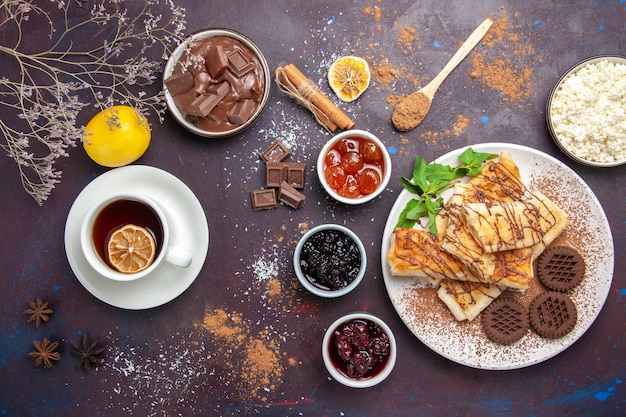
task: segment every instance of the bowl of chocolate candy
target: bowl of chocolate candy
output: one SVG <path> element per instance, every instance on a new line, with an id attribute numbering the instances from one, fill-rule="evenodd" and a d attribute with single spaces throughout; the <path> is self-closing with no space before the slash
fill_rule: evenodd
<path id="1" fill-rule="evenodd" d="M 311 229 L 301 237 L 295 249 L 293 260 L 295 273 L 302 286 L 315 295 L 325 298 L 336 298 L 347 294 L 357 287 L 365 274 L 367 259 L 365 248 L 362 242 L 354 232 L 343 226 L 335 224 L 322 224 Z"/>
<path id="2" fill-rule="evenodd" d="M 163 75 L 164 92 L 168 108 L 173 117 L 187 130 L 200 136 L 212 138 L 228 137 L 243 131 L 253 123 L 263 111 L 270 93 L 270 71 L 266 60 L 259 48 L 249 39 L 241 33 L 228 29 L 213 28 L 195 32 L 175 49 L 166 64 Z"/>
<path id="3" fill-rule="evenodd" d="M 368 388 L 380 383 L 389 376 L 395 365 L 397 353 L 396 343 L 393 333 L 387 324 L 375 315 L 363 312 L 348 314 L 338 319 L 329 326 L 325 333 L 322 344 L 322 355 L 324 363 L 331 377 L 344 385 L 355 388 Z"/>

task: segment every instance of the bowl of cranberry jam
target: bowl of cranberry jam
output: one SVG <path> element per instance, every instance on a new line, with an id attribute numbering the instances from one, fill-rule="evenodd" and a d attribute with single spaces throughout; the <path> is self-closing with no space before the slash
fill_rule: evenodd
<path id="1" fill-rule="evenodd" d="M 394 336 L 389 327 L 377 317 L 368 313 L 352 313 L 338 319 L 327 329 L 322 345 L 322 355 L 327 370 L 334 379 L 347 386 L 357 388 L 366 388 L 381 383 L 391 372 L 396 362 L 396 344 Z"/>
<path id="2" fill-rule="evenodd" d="M 310 230 L 302 236 L 295 248 L 293 261 L 295 273 L 301 285 L 314 294 L 326 298 L 334 298 L 342 296 L 350 292 L 358 286 L 365 273 L 367 261 L 365 248 L 356 234 L 344 226 L 333 224 L 324 224 Z"/>
<path id="3" fill-rule="evenodd" d="M 382 141 L 369 132 L 360 130 L 349 130 L 336 135 L 325 144 L 318 157 L 317 166 L 318 177 L 325 190 L 336 200 L 346 204 L 361 204 L 371 200 L 380 194 L 388 184 L 391 174 L 391 162 L 389 154 Z"/>

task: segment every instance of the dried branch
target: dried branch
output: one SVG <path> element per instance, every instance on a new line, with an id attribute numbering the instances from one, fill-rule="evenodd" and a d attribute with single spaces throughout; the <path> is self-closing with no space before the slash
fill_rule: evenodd
<path id="1" fill-rule="evenodd" d="M 130 11 L 121 0 L 101 0 L 96 2 L 51 0 L 44 6 L 38 0 L 0 0 L 0 58 L 5 68 L 12 68 L 0 77 L 0 132 L 4 140 L 0 145 L 17 164 L 24 189 L 41 205 L 60 181 L 62 172 L 55 169 L 54 164 L 59 157 L 68 156 L 67 149 L 82 141 L 84 127 L 77 125 L 79 114 L 84 108 L 94 106 L 93 113 L 116 104 L 126 104 L 134 107 L 144 115 L 153 112 L 162 123 L 166 108 L 163 94 L 160 88 L 148 88 L 159 78 L 165 60 L 177 44 L 182 40 L 185 27 L 185 10 L 174 5 L 172 0 L 145 0 L 128 4 Z M 160 11 L 165 9 L 169 16 L 154 13 L 155 9 Z M 94 4 L 89 10 L 87 4 Z"/>

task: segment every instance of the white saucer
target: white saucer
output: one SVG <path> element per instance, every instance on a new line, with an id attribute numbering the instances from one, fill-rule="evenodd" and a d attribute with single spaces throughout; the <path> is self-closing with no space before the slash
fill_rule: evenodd
<path id="1" fill-rule="evenodd" d="M 65 247 L 68 260 L 73 271 L 80 282 L 92 295 L 105 302 L 116 307 L 135 310 L 153 308 L 169 302 L 184 292 L 195 280 L 204 264 L 208 252 L 209 234 L 208 226 L 204 211 L 198 199 L 186 185 L 176 177 L 158 168 L 138 165 L 132 165 L 110 170 L 96 178 L 81 191 L 71 208 L 67 219 L 65 231 Z M 103 277 L 94 270 L 85 259 L 80 246 L 80 231 L 82 219 L 91 205 L 113 190 L 138 192 L 146 194 L 165 207 L 169 221 L 178 225 L 172 236 L 173 241 L 193 255 L 192 264 L 187 269 L 165 264 L 152 274 L 141 279 L 125 282 L 111 280 Z"/>

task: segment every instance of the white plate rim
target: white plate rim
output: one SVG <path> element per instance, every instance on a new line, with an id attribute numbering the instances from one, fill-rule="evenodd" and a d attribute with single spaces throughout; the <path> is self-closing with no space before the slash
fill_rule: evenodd
<path id="1" fill-rule="evenodd" d="M 129 165 L 107 171 L 93 180 L 79 193 L 68 214 L 64 237 L 66 254 L 71 268 L 79 282 L 95 297 L 106 303 L 119 308 L 134 310 L 148 309 L 160 306 L 178 297 L 194 282 L 203 266 L 208 252 L 209 232 L 207 220 L 202 207 L 196 196 L 180 179 L 161 169 L 143 165 Z M 90 206 L 109 192 L 114 185 L 116 191 L 130 191 L 148 194 L 157 201 L 167 201 L 169 220 L 178 223 L 178 233 L 174 237 L 183 248 L 188 250 L 194 256 L 191 265 L 187 268 L 180 268 L 166 264 L 150 275 L 138 280 L 124 282 L 111 280 L 103 277 L 93 270 L 84 257 L 80 248 L 80 228 L 81 220 Z"/>
<path id="2" fill-rule="evenodd" d="M 434 162 L 445 164 L 459 164 L 458 156 L 469 147 L 478 152 L 498 153 L 507 150 L 518 164 L 524 183 L 528 185 L 529 177 L 544 165 L 560 169 L 562 174 L 579 185 L 580 189 L 575 192 L 583 194 L 588 204 L 595 208 L 590 217 L 596 226 L 597 240 L 601 239 L 605 249 L 605 270 L 593 279 L 599 282 L 595 301 L 590 307 L 589 315 L 582 323 L 580 318 L 574 330 L 563 338 L 554 340 L 542 339 L 545 343 L 543 348 L 520 360 L 496 358 L 491 359 L 476 355 L 468 354 L 467 350 L 449 351 L 449 346 L 445 346 L 433 336 L 427 334 L 425 330 L 416 325 L 414 319 L 406 316 L 406 305 L 402 305 L 399 291 L 403 291 L 415 281 L 409 277 L 392 277 L 386 258 L 390 244 L 389 237 L 406 202 L 412 198 L 408 190 L 402 190 L 392 208 L 386 222 L 382 239 L 381 256 L 384 283 L 389 297 L 396 311 L 404 323 L 417 338 L 435 352 L 458 364 L 480 369 L 497 370 L 506 370 L 517 369 L 533 365 L 552 358 L 569 347 L 585 333 L 598 316 L 608 296 L 613 276 L 614 260 L 614 247 L 609 223 L 598 199 L 584 180 L 568 167 L 557 159 L 538 150 L 521 145 L 506 143 L 484 143 L 466 146 L 449 152 L 436 159 Z M 445 199 L 450 193 L 443 193 Z M 457 347 L 462 347 L 462 340 Z"/>

